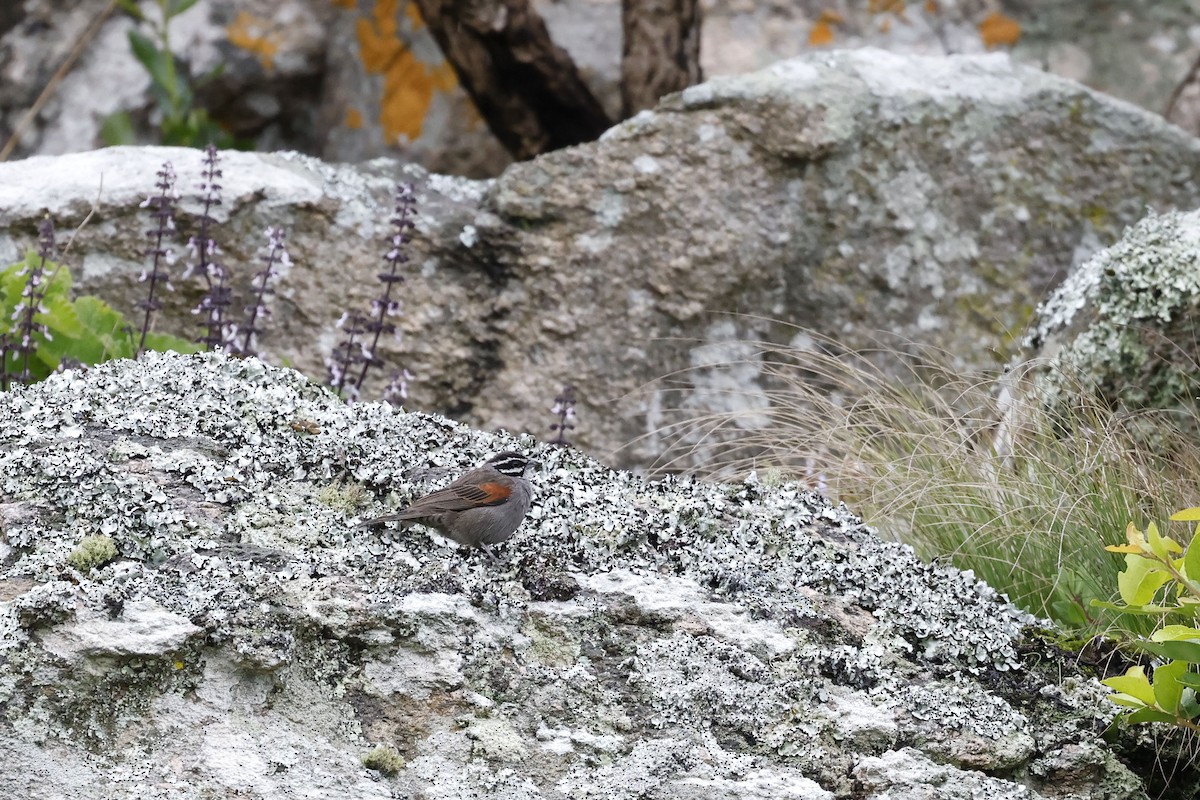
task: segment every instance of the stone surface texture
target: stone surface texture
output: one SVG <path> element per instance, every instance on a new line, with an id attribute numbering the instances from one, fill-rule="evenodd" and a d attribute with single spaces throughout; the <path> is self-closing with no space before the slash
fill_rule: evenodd
<path id="1" fill-rule="evenodd" d="M 859 49 L 788 61 L 752 75 L 717 79 L 689 90 L 614 128 L 602 140 L 512 166 L 494 182 L 450 178 L 380 159 L 356 167 L 327 164 L 295 154 L 223 153 L 225 198 L 215 236 L 244 294 L 268 225 L 286 227 L 294 266 L 282 283 L 264 349 L 270 358 L 318 376 L 337 338 L 336 319 L 378 294 L 395 180 L 417 184 L 418 217 L 397 339 L 379 348 L 389 363 L 414 373 L 410 405 L 492 428 L 546 432 L 551 400 L 566 381 L 580 388 L 578 442 L 634 466 L 660 463 L 674 443 L 685 453 L 696 443 L 663 435 L 679 419 L 710 413 L 743 413 L 746 425 L 760 424 L 766 378 L 750 340 L 792 337 L 769 320 L 801 325 L 856 349 L 873 345 L 878 331 L 947 350 L 966 368 L 998 366 L 1011 354 L 1043 293 L 1150 209 L 1193 208 L 1200 200 L 1200 143 L 1159 118 L 1045 73 L 1015 65 L 1003 55 L 927 59 Z M 176 253 L 194 232 L 201 154 L 188 150 L 112 149 L 0 165 L 0 262 L 13 262 L 36 240 L 36 224 L 48 213 L 65 232 L 96 211 L 75 237 L 67 258 L 81 290 L 97 293 L 128 313 L 140 298 L 148 213 L 138 205 L 153 189 L 154 173 L 165 159 L 174 164 L 182 197 Z M 195 330 L 196 282 L 180 281 L 159 325 L 172 333 Z M 739 361 L 736 384 L 712 366 Z M 703 462 L 703 449 L 677 464 Z"/>
<path id="2" fill-rule="evenodd" d="M 195 77 L 222 63 L 224 72 L 200 88 L 199 101 L 231 129 L 256 138 L 260 151 L 289 147 L 330 160 L 354 161 L 387 155 L 418 163 L 433 171 L 480 177 L 497 175 L 510 161 L 466 96 L 411 3 L 382 0 L 201 0 L 172 25 L 172 48 Z M 898 53 L 926 55 L 980 54 L 992 48 L 1010 52 L 1015 58 L 1160 113 L 1200 52 L 1200 11 L 1187 0 L 1137 0 L 1030 4 L 1022 0 L 940 0 L 936 3 L 710 0 L 703 4 L 701 67 L 707 76 L 741 74 L 761 69 L 779 60 L 841 48 L 875 47 Z M 118 13 L 107 19 L 22 137 L 18 155 L 68 153 L 96 147 L 102 119 L 119 108 L 130 109 L 148 136 L 152 103 L 146 71 L 133 60 L 125 35 L 131 20 Z M 7 138 L 89 26 L 109 6 L 108 0 L 8 0 L 0 10 L 0 140 Z M 617 119 L 621 49 L 620 3 L 615 0 L 545 0 L 535 3 L 557 44 L 570 53 L 597 97 Z M 1174 119 L 1196 131 L 1193 92 L 1173 109 Z M 153 1 L 141 5 L 153 15 Z"/>
<path id="3" fill-rule="evenodd" d="M 584 455 L 377 404 L 347 405 L 295 372 L 216 355 L 147 354 L 140 362 L 114 362 L 0 395 L 0 752 L 0 796 L 84 800 L 178 798 L 731 798 L 1138 798 L 1143 789 L 1100 737 L 1113 712 L 1096 681 L 1077 674 L 1074 659 L 1039 640 L 1033 620 L 965 572 L 920 563 L 905 546 L 883 543 L 850 512 L 792 484 L 649 481 L 602 467 Z M 356 520 L 401 503 L 498 449 L 517 447 L 540 456 L 535 509 L 496 563 L 419 530 L 357 531 Z M 67 565 L 72 549 L 87 535 L 109 536 L 120 550 L 118 559 L 83 575 Z"/>
<path id="4" fill-rule="evenodd" d="M 478 116 L 412 6 L 394 2 L 333 3 L 324 0 L 201 0 L 170 23 L 171 46 L 196 91 L 196 104 L 203 107 L 229 131 L 255 143 L 257 150 L 297 149 L 333 160 L 359 160 L 387 153 L 440 170 L 473 175 L 494 175 L 510 160 Z M 39 113 L 21 133 L 17 155 L 70 153 L 102 145 L 101 128 L 107 116 L 121 109 L 130 112 L 142 141 L 157 141 L 155 107 L 149 75 L 130 50 L 127 33 L 138 25 L 122 13 L 109 14 L 72 69 L 66 72 Z M 20 0 L 23 8 L 12 28 L 0 31 L 0 143 L 1 147 L 91 23 L 105 13 L 109 1 Z M 146 2 L 144 12 L 157 19 L 155 4 Z M 149 25 L 141 25 L 142 33 L 153 35 Z"/>

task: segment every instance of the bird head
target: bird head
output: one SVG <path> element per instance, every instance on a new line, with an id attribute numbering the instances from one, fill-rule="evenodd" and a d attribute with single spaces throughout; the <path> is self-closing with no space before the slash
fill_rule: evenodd
<path id="1" fill-rule="evenodd" d="M 528 468 L 539 466 L 537 462 L 519 453 L 512 451 L 504 451 L 494 455 L 486 461 L 486 465 L 505 475 L 512 477 L 522 477 Z"/>

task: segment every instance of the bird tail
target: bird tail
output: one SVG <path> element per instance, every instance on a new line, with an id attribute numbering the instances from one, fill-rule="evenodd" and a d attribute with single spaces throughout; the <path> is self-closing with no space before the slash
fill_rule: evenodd
<path id="1" fill-rule="evenodd" d="M 417 519 L 409 516 L 404 512 L 400 512 L 395 514 L 386 515 L 366 520 L 354 527 L 358 529 L 377 526 L 389 522 L 402 522 L 410 524 L 417 522 Z"/>

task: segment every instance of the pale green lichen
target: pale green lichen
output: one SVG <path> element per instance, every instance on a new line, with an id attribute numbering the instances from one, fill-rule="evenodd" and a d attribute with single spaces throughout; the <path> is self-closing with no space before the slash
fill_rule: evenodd
<path id="1" fill-rule="evenodd" d="M 406 767 L 406 760 L 392 745 L 378 744 L 370 751 L 362 756 L 361 761 L 364 767 L 389 777 L 396 775 Z"/>
<path id="2" fill-rule="evenodd" d="M 79 572 L 86 574 L 111 562 L 118 557 L 119 552 L 113 539 L 106 535 L 91 535 L 83 538 L 67 558 L 67 563 Z"/>

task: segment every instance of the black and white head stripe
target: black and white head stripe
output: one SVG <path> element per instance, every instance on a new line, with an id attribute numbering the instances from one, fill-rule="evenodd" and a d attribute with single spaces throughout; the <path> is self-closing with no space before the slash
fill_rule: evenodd
<path id="1" fill-rule="evenodd" d="M 521 477 L 530 463 L 530 459 L 523 455 L 512 451 L 505 451 L 496 454 L 487 461 L 487 465 L 505 475 L 512 477 Z"/>

